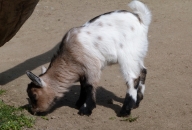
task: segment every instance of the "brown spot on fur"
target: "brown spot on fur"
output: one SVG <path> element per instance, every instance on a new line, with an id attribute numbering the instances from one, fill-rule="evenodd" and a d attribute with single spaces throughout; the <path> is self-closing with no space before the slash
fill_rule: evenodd
<path id="1" fill-rule="evenodd" d="M 121 42 L 120 44 L 120 48 L 123 48 L 123 44 Z"/>
<path id="2" fill-rule="evenodd" d="M 134 80 L 134 88 L 137 89 L 139 85 L 140 77 L 138 77 L 138 78 Z"/>
<path id="3" fill-rule="evenodd" d="M 134 31 L 134 27 L 131 26 L 131 30 Z"/>
<path id="4" fill-rule="evenodd" d="M 147 69 L 143 68 L 141 71 L 141 72 L 140 76 L 141 74 L 140 78 L 141 76 L 140 80 L 142 84 L 145 84 L 146 75 L 147 73 Z"/>
<path id="5" fill-rule="evenodd" d="M 109 26 L 113 26 L 109 23 L 107 25 Z"/>
<path id="6" fill-rule="evenodd" d="M 99 45 L 98 43 L 94 43 L 95 47 L 97 47 L 98 49 Z"/>
<path id="7" fill-rule="evenodd" d="M 96 38 L 101 41 L 103 39 L 101 38 L 103 37 L 99 36 Z"/>
<path id="8" fill-rule="evenodd" d="M 91 34 L 88 30 L 87 33 L 89 36 Z"/>
<path id="9" fill-rule="evenodd" d="M 123 37 L 126 38 L 126 34 L 124 33 L 123 32 Z"/>
<path id="10" fill-rule="evenodd" d="M 98 26 L 102 27 L 103 25 L 103 23 L 99 23 Z"/>

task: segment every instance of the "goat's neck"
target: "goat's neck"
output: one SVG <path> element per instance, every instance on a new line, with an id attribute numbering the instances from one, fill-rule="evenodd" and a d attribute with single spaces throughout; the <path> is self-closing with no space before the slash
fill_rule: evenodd
<path id="1" fill-rule="evenodd" d="M 46 73 L 45 76 L 47 78 L 47 82 L 51 85 L 49 86 L 52 87 L 56 89 L 56 90 L 61 89 L 65 89 L 67 90 L 69 86 L 73 84 L 74 82 L 78 81 L 81 74 L 80 75 L 81 71 L 80 66 L 73 62 L 68 60 L 67 62 L 64 58 L 59 58 L 55 60 L 54 63 L 51 63 L 49 68 Z"/>

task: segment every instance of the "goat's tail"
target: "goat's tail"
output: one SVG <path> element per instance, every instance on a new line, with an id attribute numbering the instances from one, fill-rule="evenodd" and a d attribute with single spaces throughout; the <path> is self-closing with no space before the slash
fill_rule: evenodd
<path id="1" fill-rule="evenodd" d="M 139 17 L 141 21 L 145 26 L 149 26 L 149 25 L 151 22 L 151 18 L 152 16 L 150 11 L 146 5 L 141 2 L 137 0 L 133 0 L 133 1 L 128 4 L 128 5 L 133 11 L 133 13 L 137 14 Z"/>

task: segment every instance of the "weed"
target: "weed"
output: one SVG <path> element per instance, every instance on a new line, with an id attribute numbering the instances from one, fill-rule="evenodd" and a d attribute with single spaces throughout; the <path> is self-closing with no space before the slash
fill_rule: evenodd
<path id="1" fill-rule="evenodd" d="M 0 130 L 20 130 L 25 127 L 31 128 L 33 126 L 34 122 L 34 118 L 25 116 L 22 112 L 23 112 L 23 109 L 21 108 L 16 108 L 12 106 L 7 105 L 2 101 L 0 101 Z"/>
<path id="2" fill-rule="evenodd" d="M 132 122 L 136 121 L 139 117 L 138 116 L 136 117 L 128 116 L 130 117 L 125 118 L 119 121 L 127 121 Z"/>
<path id="3" fill-rule="evenodd" d="M 117 118 L 115 117 L 110 117 L 109 120 L 115 120 Z"/>
<path id="4" fill-rule="evenodd" d="M 0 95 L 1 95 L 7 91 L 5 90 L 0 89 Z"/>
<path id="5" fill-rule="evenodd" d="M 44 116 L 41 116 L 41 118 L 45 120 L 49 120 L 48 117 Z"/>

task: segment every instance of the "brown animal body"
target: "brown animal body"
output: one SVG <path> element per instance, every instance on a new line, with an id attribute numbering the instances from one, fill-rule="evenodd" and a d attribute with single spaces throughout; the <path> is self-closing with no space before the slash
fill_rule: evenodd
<path id="1" fill-rule="evenodd" d="M 39 1 L 40 0 L 0 0 L 0 47 L 4 45 L 7 42 L 18 32 L 21 27 L 29 17 L 30 17 L 34 10 L 36 6 Z"/>

